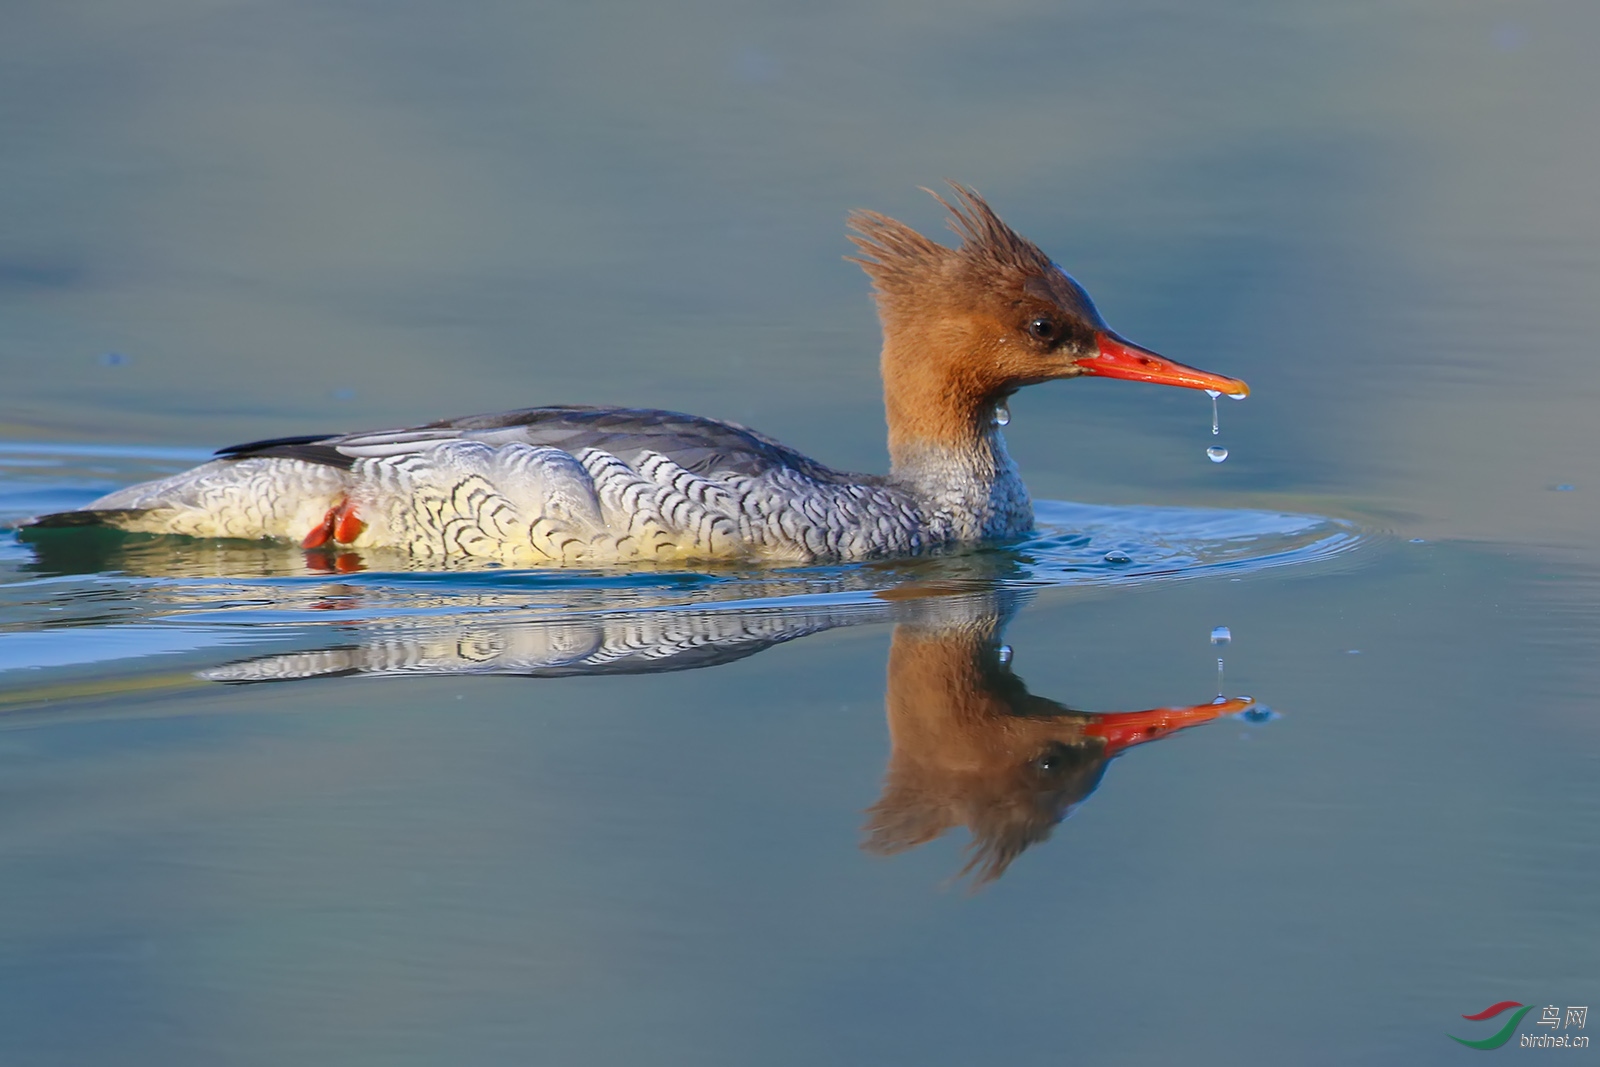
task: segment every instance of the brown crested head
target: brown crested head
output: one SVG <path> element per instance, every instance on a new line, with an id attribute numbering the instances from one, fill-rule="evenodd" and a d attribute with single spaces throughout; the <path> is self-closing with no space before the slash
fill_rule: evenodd
<path id="1" fill-rule="evenodd" d="M 858 210 L 850 215 L 851 241 L 863 254 L 850 258 L 868 273 L 886 330 L 916 330 L 928 323 L 964 320 L 971 332 L 983 332 L 989 340 L 1017 344 L 1017 363 L 1056 351 L 1092 352 L 1094 334 L 1107 328 L 1086 292 L 1062 271 L 1037 245 L 1013 231 L 973 189 L 951 182 L 954 203 L 932 190 L 925 190 L 951 213 L 947 224 L 962 240 L 956 249 L 937 243 L 898 221 L 873 211 Z M 1058 358 L 1030 369 L 1049 378 L 1067 369 Z"/>
<path id="2" fill-rule="evenodd" d="M 851 257 L 871 278 L 884 334 L 882 363 L 891 453 L 924 443 L 960 447 L 974 443 L 988 428 L 995 405 L 1021 387 L 1053 379 L 1097 374 L 1240 394 L 1249 391 L 1243 382 L 1188 368 L 1127 343 L 1107 327 L 1086 291 L 1033 243 L 1009 228 L 976 191 L 951 181 L 952 200 L 928 190 L 950 213 L 949 226 L 961 239 L 958 247 L 943 246 L 892 218 L 870 211 L 855 211 L 848 220 L 859 256 Z"/>

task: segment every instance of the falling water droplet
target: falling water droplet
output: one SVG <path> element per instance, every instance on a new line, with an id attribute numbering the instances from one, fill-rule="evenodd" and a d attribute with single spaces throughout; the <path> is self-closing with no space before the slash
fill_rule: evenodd
<path id="1" fill-rule="evenodd" d="M 1206 449 L 1206 454 L 1213 463 L 1220 463 L 1224 461 L 1228 458 L 1229 453 L 1227 448 L 1219 446 L 1211 446 Z"/>
<path id="2" fill-rule="evenodd" d="M 992 421 L 994 425 L 1003 427 L 1009 424 L 1011 417 L 1008 405 L 1006 401 L 1000 401 L 995 406 L 992 417 Z"/>
<path id="3" fill-rule="evenodd" d="M 1010 645 L 1000 645 L 997 651 L 998 660 L 1003 665 L 1008 664 L 1012 661 L 1013 651 Z"/>
<path id="4" fill-rule="evenodd" d="M 1231 632 L 1229 628 L 1225 626 L 1217 626 L 1211 632 L 1210 639 L 1212 644 L 1217 645 L 1226 644 L 1231 641 Z"/>

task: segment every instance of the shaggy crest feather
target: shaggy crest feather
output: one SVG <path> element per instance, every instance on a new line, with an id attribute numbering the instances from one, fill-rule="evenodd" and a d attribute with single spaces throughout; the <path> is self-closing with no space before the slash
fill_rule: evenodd
<path id="1" fill-rule="evenodd" d="M 1055 269 L 1051 260 L 1039 247 L 1010 228 L 975 190 L 950 180 L 954 203 L 933 189 L 923 189 L 950 213 L 947 226 L 962 239 L 959 247 L 954 249 L 933 241 L 907 225 L 875 211 L 856 210 L 849 217 L 849 227 L 856 232 L 849 239 L 863 254 L 846 258 L 862 267 L 873 281 L 877 296 L 895 298 L 942 275 L 955 284 L 972 284 L 959 276 L 971 271 L 987 274 L 1047 275 Z"/>

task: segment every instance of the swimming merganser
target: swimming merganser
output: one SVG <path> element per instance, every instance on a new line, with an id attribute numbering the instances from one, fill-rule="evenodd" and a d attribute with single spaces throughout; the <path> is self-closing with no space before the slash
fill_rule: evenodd
<path id="1" fill-rule="evenodd" d="M 731 559 L 792 562 L 852 561 L 1018 537 L 1032 528 L 1033 507 L 1001 434 L 1007 398 L 1024 385 L 1091 374 L 1244 395 L 1246 383 L 1175 363 L 1126 341 L 1107 326 L 1084 290 L 1032 243 L 1011 230 L 975 191 L 951 182 L 954 203 L 933 194 L 948 211 L 961 245 L 949 248 L 884 215 L 860 210 L 849 217 L 860 264 L 872 280 L 884 336 L 881 362 L 892 469 L 887 476 L 842 473 L 740 425 L 666 411 L 560 406 L 467 417 L 398 430 L 264 440 L 222 449 L 211 462 L 171 477 L 118 490 L 80 509 L 32 520 L 34 527 L 101 525 L 132 531 L 210 538 L 295 539 L 309 550 L 396 549 L 420 561 L 489 560 L 520 565 Z"/>

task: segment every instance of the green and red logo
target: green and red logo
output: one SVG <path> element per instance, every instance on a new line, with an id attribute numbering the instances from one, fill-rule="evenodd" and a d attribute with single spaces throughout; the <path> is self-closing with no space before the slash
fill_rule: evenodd
<path id="1" fill-rule="evenodd" d="M 1496 1003 L 1479 1012 L 1461 1016 L 1466 1020 L 1478 1022 L 1494 1018 L 1511 1009 L 1517 1009 L 1496 1034 L 1481 1040 L 1470 1040 L 1450 1035 L 1451 1039 L 1467 1047 L 1482 1050 L 1498 1049 L 1508 1043 L 1525 1015 L 1532 1010 L 1532 1006 L 1509 1000 Z"/>

